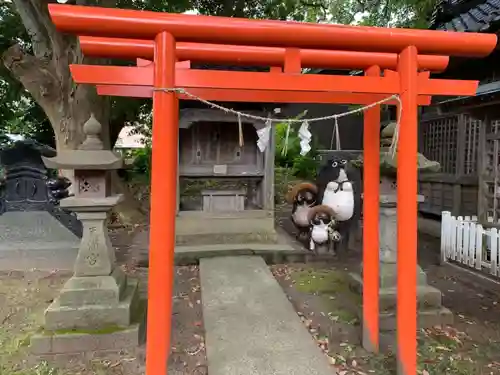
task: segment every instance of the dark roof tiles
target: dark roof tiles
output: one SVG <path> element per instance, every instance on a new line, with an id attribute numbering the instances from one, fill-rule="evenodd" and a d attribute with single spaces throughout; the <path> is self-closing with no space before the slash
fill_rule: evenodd
<path id="1" fill-rule="evenodd" d="M 433 29 L 451 31 L 465 31 L 474 32 L 487 31 L 492 32 L 498 29 L 497 21 L 500 21 L 500 0 L 487 0 L 478 4 L 478 1 L 456 0 L 443 0 L 437 4 L 433 13 L 430 28 Z"/>

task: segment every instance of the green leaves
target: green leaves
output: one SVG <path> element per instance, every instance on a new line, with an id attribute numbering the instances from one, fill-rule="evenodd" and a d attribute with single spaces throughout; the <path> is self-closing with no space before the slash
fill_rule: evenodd
<path id="1" fill-rule="evenodd" d="M 3 64 L 0 64 L 0 132 L 5 129 L 6 125 L 11 121 L 16 119 L 20 110 L 18 101 L 24 97 L 24 89 L 20 83 L 12 77 Z M 20 41 L 24 42 L 28 40 L 27 34 L 18 16 L 14 11 L 10 2 L 0 2 L 0 55 L 13 44 Z"/>

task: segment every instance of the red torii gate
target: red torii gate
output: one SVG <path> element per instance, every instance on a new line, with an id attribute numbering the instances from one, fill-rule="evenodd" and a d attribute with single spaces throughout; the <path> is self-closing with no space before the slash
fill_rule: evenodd
<path id="1" fill-rule="evenodd" d="M 178 94 L 170 89 L 180 88 L 208 100 L 291 102 L 317 102 L 366 104 L 394 94 L 399 94 L 402 106 L 398 152 L 398 292 L 397 323 L 399 370 L 401 374 L 416 374 L 416 358 L 417 168 L 417 106 L 428 104 L 431 95 L 475 95 L 478 82 L 429 79 L 429 71 L 444 70 L 448 57 L 418 55 L 416 51 L 431 55 L 486 56 L 496 47 L 496 35 L 419 30 L 343 26 L 186 15 L 63 5 L 48 5 L 52 19 L 59 31 L 94 37 L 133 38 L 128 40 L 80 38 L 85 54 L 109 57 L 153 59 L 154 63 L 148 65 L 140 60 L 137 67 L 123 67 L 75 65 L 71 67 L 74 80 L 78 83 L 96 84 L 100 94 L 153 97 L 153 156 L 151 206 L 151 226 L 147 348 L 147 375 L 164 375 L 167 370 L 167 359 L 170 346 L 171 302 L 175 237 L 176 192 L 171 189 L 177 185 L 178 111 Z M 378 275 L 379 108 L 372 108 L 365 112 L 364 141 L 364 259 L 363 324 L 376 351 L 378 347 Z M 270 72 L 231 72 L 188 69 L 187 63 L 178 60 L 188 61 L 237 63 L 270 66 Z M 300 73 L 304 66 L 323 68 L 365 69 L 365 77 L 330 76 Z M 196 43 L 220 43 L 225 47 Z M 387 69 L 381 78 L 380 69 Z M 160 174 L 160 164 L 165 170 Z"/>

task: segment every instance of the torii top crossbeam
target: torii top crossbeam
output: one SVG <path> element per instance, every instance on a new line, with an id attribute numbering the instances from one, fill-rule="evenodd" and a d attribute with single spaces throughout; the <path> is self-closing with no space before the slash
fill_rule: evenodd
<path id="1" fill-rule="evenodd" d="M 114 48 L 107 57 L 154 58 L 152 66 L 122 67 L 73 65 L 71 70 L 76 83 L 92 84 L 113 90 L 124 87 L 151 90 L 140 95 L 153 97 L 153 140 L 149 266 L 147 352 L 146 375 L 166 375 L 170 340 L 174 251 L 175 245 L 175 219 L 177 207 L 178 129 L 178 89 L 199 90 L 221 99 L 220 92 L 253 94 L 247 97 L 257 101 L 267 95 L 289 97 L 294 100 L 305 94 L 348 94 L 359 103 L 365 102 L 366 96 L 398 95 L 401 103 L 400 128 L 397 155 L 397 204 L 398 216 L 397 239 L 398 254 L 397 305 L 398 375 L 416 375 L 417 281 L 417 107 L 432 95 L 474 95 L 478 82 L 429 79 L 429 70 L 440 70 L 429 66 L 428 54 L 446 67 L 448 56 L 487 56 L 497 45 L 497 35 L 437 31 L 314 24 L 187 15 L 51 4 L 48 10 L 58 30 L 80 36 L 119 38 L 104 41 Z M 375 107 L 365 112 L 364 125 L 363 326 L 363 334 L 375 350 L 378 346 L 379 285 L 378 244 L 379 182 L 379 108 Z M 177 62 L 184 52 L 194 60 L 217 56 L 213 50 L 203 57 L 208 44 L 227 45 L 220 52 L 227 63 L 239 61 L 234 49 L 239 45 L 249 59 L 262 59 L 264 65 L 280 64 L 279 71 L 261 72 L 233 72 L 187 69 Z M 365 77 L 327 76 L 300 73 L 307 60 L 314 64 L 341 56 L 338 50 L 374 53 L 370 55 L 372 66 L 365 68 Z M 348 54 L 343 68 L 360 68 L 361 55 Z M 259 48 L 263 47 L 277 48 L 268 59 Z M 102 55 L 106 52 L 94 43 L 91 54 Z M 383 61 L 395 70 L 385 71 L 382 78 L 380 69 Z M 325 102 L 339 102 L 347 97 L 323 98 Z M 206 43 L 185 45 L 180 43 Z M 309 52 L 314 49 L 325 52 Z"/>
<path id="2" fill-rule="evenodd" d="M 79 35 L 116 37 L 121 38 L 154 39 L 159 32 L 166 31 L 172 34 L 177 41 L 242 45 L 269 46 L 367 51 L 372 52 L 398 52 L 410 45 L 416 46 L 418 53 L 463 56 L 487 56 L 497 44 L 497 36 L 472 33 L 454 33 L 439 31 L 387 28 L 317 24 L 263 20 L 254 20 L 208 16 L 187 15 L 105 8 L 94 8 L 90 12 L 88 7 L 63 5 L 49 5 L 50 14 L 54 22 L 60 30 Z"/>

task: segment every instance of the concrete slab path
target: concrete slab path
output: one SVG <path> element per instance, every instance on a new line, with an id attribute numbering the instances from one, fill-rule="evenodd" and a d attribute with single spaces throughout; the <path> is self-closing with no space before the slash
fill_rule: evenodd
<path id="1" fill-rule="evenodd" d="M 262 258 L 257 256 L 231 256 L 200 259 L 200 273 L 209 375 L 331 375 L 337 372 L 320 350 L 296 313 L 293 307 Z"/>

